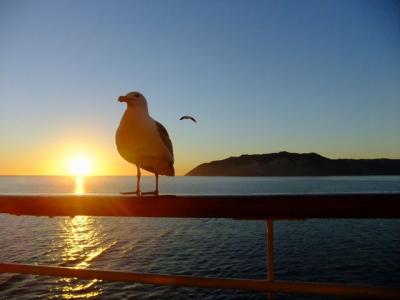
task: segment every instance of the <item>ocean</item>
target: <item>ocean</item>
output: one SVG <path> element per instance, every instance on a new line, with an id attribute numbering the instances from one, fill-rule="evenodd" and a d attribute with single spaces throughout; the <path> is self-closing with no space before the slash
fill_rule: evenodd
<path id="1" fill-rule="evenodd" d="M 140 272 L 218 277 L 262 279 L 266 278 L 265 222 L 222 219 L 129 218 L 77 216 L 73 217 L 41 217 L 15 216 L 0 214 L 0 262 L 6 262 Z M 400 287 L 400 220 L 331 220 L 314 219 L 299 221 L 274 221 L 275 245 L 275 280 L 330 282 Z M 265 294 L 231 290 L 220 290 L 168 287 L 128 283 L 115 283 L 96 280 L 85 280 L 12 274 L 0 274 L 0 299 L 233 299 L 265 299 Z M 340 177 L 160 177 L 160 192 L 167 194 L 288 194 L 321 193 L 400 192 L 400 176 L 350 176 Z M 18 193 L 116 193 L 135 189 L 135 177 L 89 177 L 78 179 L 73 177 L 19 176 L 0 176 L 0 194 Z M 324 297 L 277 294 L 274 299 L 337 299 Z M 153 189 L 154 177 L 144 177 L 142 187 L 144 191 Z"/>

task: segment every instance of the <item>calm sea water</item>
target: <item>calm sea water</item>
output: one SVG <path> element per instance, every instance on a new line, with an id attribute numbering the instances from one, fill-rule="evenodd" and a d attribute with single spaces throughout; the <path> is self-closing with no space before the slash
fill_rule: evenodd
<path id="1" fill-rule="evenodd" d="M 83 268 L 97 268 L 124 271 L 239 278 L 257 278 L 266 278 L 265 223 L 261 221 L 248 221 L 209 219 L 127 218 L 78 216 L 73 218 L 58 218 L 0 215 L 0 262 L 32 263 Z M 275 267 L 277 280 L 287 280 L 367 284 L 400 287 L 400 220 L 327 220 L 275 221 Z M 82 299 L 87 298 L 104 299 L 266 299 L 264 294 L 235 291 L 164 287 L 138 284 L 112 283 L 103 281 L 2 274 L 0 278 L 0 299 L 45 299 L 49 298 Z M 365 177 L 276 177 L 272 178 L 212 177 L 188 177 L 162 178 L 160 184 L 161 193 L 176 194 L 264 194 L 287 193 L 386 192 L 400 192 L 400 176 L 369 176 Z M 70 177 L 0 177 L 0 193 L 115 193 L 132 190 L 135 186 L 135 177 L 90 177 L 80 180 Z M 328 299 L 325 297 L 308 297 L 296 295 L 277 295 L 274 299 Z M 154 178 L 143 178 L 143 190 L 153 189 Z"/>

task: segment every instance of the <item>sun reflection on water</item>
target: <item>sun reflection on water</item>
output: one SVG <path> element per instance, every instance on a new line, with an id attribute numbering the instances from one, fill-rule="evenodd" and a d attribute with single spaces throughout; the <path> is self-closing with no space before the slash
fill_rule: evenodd
<path id="1" fill-rule="evenodd" d="M 113 241 L 107 245 L 104 241 L 104 233 L 100 222 L 93 217 L 85 216 L 76 216 L 72 218 L 67 218 L 60 220 L 60 243 L 56 246 L 59 252 L 61 262 L 60 266 L 78 268 L 87 268 L 91 267 L 95 259 L 111 247 L 117 243 Z M 102 280 L 81 280 L 74 278 L 58 278 L 52 293 L 54 298 L 72 299 L 81 298 L 96 298 L 102 294 L 102 290 L 98 284 Z"/>
<path id="2" fill-rule="evenodd" d="M 75 179 L 75 185 L 74 194 L 80 195 L 84 194 L 85 190 L 84 188 L 85 182 L 85 177 L 83 176 L 76 176 Z"/>

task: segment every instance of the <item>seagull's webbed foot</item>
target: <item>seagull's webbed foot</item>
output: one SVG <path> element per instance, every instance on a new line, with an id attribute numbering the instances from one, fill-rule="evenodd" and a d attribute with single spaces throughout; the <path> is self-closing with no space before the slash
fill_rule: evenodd
<path id="1" fill-rule="evenodd" d="M 156 191 L 148 192 L 143 192 L 140 194 L 144 196 L 145 195 L 153 195 L 158 197 L 159 195 L 159 194 L 158 190 L 154 190 Z"/>
<path id="2" fill-rule="evenodd" d="M 134 194 L 139 197 L 143 194 L 140 190 L 136 190 L 138 191 L 126 192 L 121 192 L 122 195 L 134 195 Z"/>

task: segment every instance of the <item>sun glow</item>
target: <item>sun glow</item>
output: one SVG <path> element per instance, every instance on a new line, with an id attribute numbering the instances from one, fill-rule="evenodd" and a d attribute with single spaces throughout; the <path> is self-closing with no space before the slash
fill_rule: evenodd
<path id="1" fill-rule="evenodd" d="M 92 165 L 91 160 L 84 156 L 79 156 L 72 158 L 69 162 L 69 171 L 71 175 L 78 176 L 86 176 L 90 174 L 91 173 Z"/>

